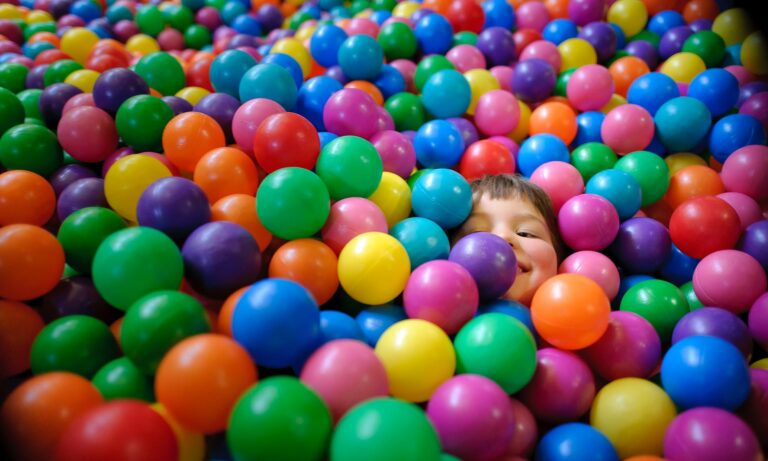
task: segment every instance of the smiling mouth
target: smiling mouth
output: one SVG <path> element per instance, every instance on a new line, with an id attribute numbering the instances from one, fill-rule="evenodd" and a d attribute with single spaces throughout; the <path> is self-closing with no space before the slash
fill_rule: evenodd
<path id="1" fill-rule="evenodd" d="M 518 265 L 517 268 L 517 274 L 526 273 L 527 273 L 531 270 L 527 268 L 520 265 Z"/>

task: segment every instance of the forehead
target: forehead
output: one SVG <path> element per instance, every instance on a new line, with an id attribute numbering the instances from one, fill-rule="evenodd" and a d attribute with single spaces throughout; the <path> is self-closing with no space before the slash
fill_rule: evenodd
<path id="1" fill-rule="evenodd" d="M 490 198 L 488 194 L 481 194 L 475 201 L 472 212 L 473 215 L 480 214 L 484 214 L 491 217 L 503 219 L 518 218 L 532 218 L 544 222 L 544 218 L 542 214 L 538 209 L 531 201 L 524 197 L 518 196 L 513 196 L 502 198 Z"/>

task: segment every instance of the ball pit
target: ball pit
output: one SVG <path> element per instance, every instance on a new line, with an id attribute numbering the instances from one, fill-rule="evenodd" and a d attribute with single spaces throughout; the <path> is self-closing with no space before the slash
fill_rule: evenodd
<path id="1" fill-rule="evenodd" d="M 132 455 L 184 461 L 274 459 L 386 460 L 759 459 L 766 454 L 765 362 L 768 351 L 768 146 L 768 46 L 752 12 L 728 0 L 664 0 L 353 0 L 202 0 L 162 1 L 16 0 L 0 5 L 0 376 L 7 379 L 0 414 L 0 434 L 13 459 L 128 459 Z M 471 182 L 484 176 L 517 173 L 541 188 L 554 209 L 550 240 L 522 225 L 514 243 L 495 235 Z M 520 239 L 557 247 L 558 274 L 541 284 L 528 307 L 508 297 L 533 259 Z"/>

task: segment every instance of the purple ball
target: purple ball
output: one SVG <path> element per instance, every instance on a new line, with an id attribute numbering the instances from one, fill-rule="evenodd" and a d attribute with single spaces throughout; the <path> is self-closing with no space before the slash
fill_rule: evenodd
<path id="1" fill-rule="evenodd" d="M 24 39 L 23 32 L 20 26 L 12 21 L 5 19 L 0 19 L 0 34 L 1 34 L 11 41 L 19 45 L 24 44 Z"/>
<path id="2" fill-rule="evenodd" d="M 762 220 L 754 223 L 747 227 L 742 235 L 738 245 L 738 249 L 748 254 L 756 259 L 767 272 L 768 270 L 768 220 Z"/>
<path id="3" fill-rule="evenodd" d="M 607 5 L 605 0 L 570 0 L 568 3 L 568 16 L 580 27 L 592 22 L 601 20 L 605 14 Z"/>
<path id="4" fill-rule="evenodd" d="M 83 27 L 86 25 L 85 21 L 81 18 L 77 16 L 71 14 L 67 14 L 58 19 L 57 24 L 58 28 L 70 27 Z"/>
<path id="5" fill-rule="evenodd" d="M 30 69 L 26 77 L 25 81 L 25 85 L 27 89 L 42 89 L 45 87 L 44 82 L 44 75 L 46 71 L 50 64 L 41 64 Z"/>
<path id="6" fill-rule="evenodd" d="M 472 276 L 476 283 L 481 301 L 486 301 L 498 298 L 505 294 L 513 284 L 516 277 L 518 268 L 516 256 L 512 247 L 506 240 L 494 234 L 486 232 L 477 232 L 468 235 L 459 240 L 450 251 L 449 260 L 463 266 Z"/>
<path id="7" fill-rule="evenodd" d="M 704 307 L 686 314 L 675 326 L 672 337 L 672 344 L 691 336 L 715 336 L 727 341 L 737 347 L 745 357 L 749 357 L 752 351 L 752 339 L 746 324 L 737 316 L 729 311 L 714 307 Z"/>
<path id="8" fill-rule="evenodd" d="M 207 28 L 212 31 L 223 24 L 219 12 L 214 8 L 209 6 L 205 6 L 197 11 L 195 18 L 195 22 L 206 27 Z"/>
<path id="9" fill-rule="evenodd" d="M 139 27 L 133 21 L 127 20 L 119 20 L 113 27 L 113 33 L 118 39 L 122 41 L 126 41 L 136 34 L 140 33 Z"/>
<path id="10" fill-rule="evenodd" d="M 175 116 L 185 112 L 189 112 L 193 111 L 193 105 L 186 100 L 176 96 L 166 96 L 161 99 L 174 111 Z"/>
<path id="11" fill-rule="evenodd" d="M 83 92 L 72 84 L 62 83 L 56 83 L 44 89 L 40 97 L 39 104 L 41 114 L 47 126 L 55 131 L 62 114 L 63 108 L 67 101 L 74 96 Z"/>
<path id="12" fill-rule="evenodd" d="M 597 53 L 599 62 L 606 61 L 615 54 L 618 42 L 616 32 L 607 22 L 600 22 L 592 22 L 584 26 L 579 33 L 579 37 L 585 40 L 593 46 Z"/>
<path id="13" fill-rule="evenodd" d="M 200 99 L 194 107 L 194 111 L 203 113 L 213 118 L 222 128 L 225 134 L 228 144 L 234 142 L 232 131 L 232 120 L 236 111 L 240 106 L 240 102 L 237 98 L 225 93 L 212 93 Z"/>
<path id="14" fill-rule="evenodd" d="M 516 59 L 516 47 L 512 33 L 507 29 L 500 27 L 491 27 L 482 31 L 478 36 L 475 46 L 482 52 L 486 59 L 489 67 L 504 65 L 508 65 Z"/>
<path id="15" fill-rule="evenodd" d="M 157 180 L 144 190 L 139 199 L 137 207 L 137 215 L 138 223 L 142 226 L 151 227 L 162 231 L 178 243 L 182 242 L 197 228 L 210 221 L 211 215 L 210 205 L 204 192 L 198 185 L 187 179 L 179 177 L 169 177 Z"/>
<path id="16" fill-rule="evenodd" d="M 131 70 L 124 68 L 117 68 L 107 70 L 96 79 L 93 89 L 93 96 L 96 106 L 112 114 L 116 113 L 122 103 L 131 97 L 144 94 L 149 94 L 149 88 L 147 84 L 138 74 Z"/>
<path id="17" fill-rule="evenodd" d="M 60 168 L 49 177 L 49 181 L 58 197 L 69 185 L 78 180 L 88 178 L 94 178 L 98 176 L 90 169 L 84 166 L 77 164 L 70 164 Z"/>
<path id="18" fill-rule="evenodd" d="M 59 196 L 57 204 L 57 217 L 62 221 L 72 213 L 83 208 L 90 207 L 100 207 L 109 208 L 104 192 L 104 180 L 100 178 L 86 178 L 75 181 L 65 188 Z"/>
<path id="19" fill-rule="evenodd" d="M 75 276 L 60 280 L 55 288 L 42 297 L 39 310 L 46 323 L 65 316 L 74 315 L 86 315 L 91 316 L 110 324 L 122 316 L 125 313 L 110 306 L 99 294 L 90 277 L 84 276 Z"/>
<path id="20" fill-rule="evenodd" d="M 713 21 L 709 19 L 701 18 L 703 19 L 698 19 L 688 24 L 688 25 L 694 33 L 702 31 L 707 31 L 712 29 Z"/>
<path id="21" fill-rule="evenodd" d="M 336 80 L 343 85 L 348 84 L 349 80 L 343 72 L 340 66 L 336 65 L 330 67 L 326 70 L 325 75 L 332 78 Z"/>
<path id="22" fill-rule="evenodd" d="M 664 456 L 670 460 L 681 461 L 753 461 L 762 457 L 758 441 L 752 430 L 742 419 L 730 412 L 719 408 L 701 407 L 685 411 L 677 416 L 667 428 L 664 439 Z"/>
<path id="23" fill-rule="evenodd" d="M 737 107 L 740 108 L 742 104 L 756 94 L 764 92 L 768 92 L 768 82 L 754 81 L 741 86 L 740 91 L 739 97 L 737 103 Z"/>
<path id="24" fill-rule="evenodd" d="M 558 214 L 558 225 L 564 241 L 569 248 L 578 251 L 588 250 L 595 251 L 600 251 L 608 247 L 614 239 L 619 229 L 619 218 L 615 208 L 606 198 L 593 194 L 582 194 L 571 198 L 562 206 Z"/>
<path id="25" fill-rule="evenodd" d="M 224 221 L 218 221 L 205 224 L 196 229 L 187 239 L 182 248 L 186 279 L 195 291 L 205 296 L 216 299 L 224 299 L 239 288 L 252 284 L 259 278 L 261 267 L 261 254 L 257 243 L 248 231 L 238 224 Z"/>
<path id="26" fill-rule="evenodd" d="M 48 12 L 55 18 L 53 19 L 58 19 L 63 16 L 69 13 L 71 6 L 76 0 L 51 0 L 48 8 Z"/>
<path id="27" fill-rule="evenodd" d="M 662 36 L 658 47 L 661 58 L 665 60 L 671 56 L 681 51 L 684 43 L 688 37 L 693 34 L 693 30 L 688 26 L 678 26 L 668 30 Z"/>
<path id="28" fill-rule="evenodd" d="M 659 58 L 657 49 L 650 42 L 643 40 L 636 40 L 631 42 L 625 47 L 625 51 L 631 55 L 640 58 L 648 65 L 650 69 L 654 69 L 657 67 Z"/>
<path id="29" fill-rule="evenodd" d="M 250 47 L 257 48 L 258 46 L 256 39 L 256 37 L 250 35 L 242 34 L 237 34 L 229 41 L 227 45 L 227 49 L 234 49 L 240 47 Z"/>
<path id="30" fill-rule="evenodd" d="M 556 85 L 557 76 L 550 63 L 542 59 L 530 59 L 519 62 L 514 68 L 511 84 L 512 91 L 518 98 L 528 103 L 542 101 L 551 95 Z"/>
<path id="31" fill-rule="evenodd" d="M 410 19 L 414 25 L 420 21 L 420 20 L 429 15 L 435 13 L 435 11 L 429 8 L 420 8 L 413 13 Z"/>
<path id="32" fill-rule="evenodd" d="M 265 32 L 269 32 L 280 27 L 283 21 L 283 16 L 278 7 L 268 3 L 261 6 L 256 13 L 256 17 L 261 24 L 262 28 Z"/>
<path id="33" fill-rule="evenodd" d="M 477 129 L 473 123 L 466 119 L 459 117 L 454 118 L 448 118 L 447 121 L 451 123 L 458 129 L 461 134 L 464 141 L 464 145 L 468 146 L 475 142 L 479 140 L 479 135 Z"/>
<path id="34" fill-rule="evenodd" d="M 628 272 L 634 274 L 653 274 L 663 266 L 672 248 L 668 229 L 661 223 L 651 218 L 640 217 L 628 219 L 621 224 L 615 240 L 612 245 L 611 251 L 619 265 Z"/>
<path id="35" fill-rule="evenodd" d="M 768 350 L 768 292 L 762 295 L 754 302 L 749 311 L 748 318 L 748 327 L 752 337 L 763 349 Z"/>

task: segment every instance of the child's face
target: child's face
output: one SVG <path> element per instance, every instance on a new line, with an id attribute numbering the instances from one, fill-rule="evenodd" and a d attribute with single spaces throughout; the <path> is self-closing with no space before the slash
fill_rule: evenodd
<path id="1" fill-rule="evenodd" d="M 473 232 L 490 232 L 508 241 L 513 247 L 518 263 L 518 273 L 512 286 L 502 298 L 515 300 L 529 306 L 534 293 L 543 282 L 557 274 L 558 263 L 552 236 L 541 213 L 528 201 L 522 198 L 491 199 L 484 193 L 476 203 L 469 217 L 458 231 L 457 239 Z"/>

